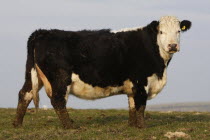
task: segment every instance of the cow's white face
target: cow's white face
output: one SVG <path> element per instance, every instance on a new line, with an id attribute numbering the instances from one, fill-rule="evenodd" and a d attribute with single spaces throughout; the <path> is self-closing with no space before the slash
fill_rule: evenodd
<path id="1" fill-rule="evenodd" d="M 157 27 L 158 32 L 157 37 L 157 43 L 159 47 L 160 52 L 162 56 L 169 56 L 169 55 L 177 52 L 180 51 L 180 36 L 181 32 L 183 32 L 191 28 L 191 22 L 186 20 L 185 20 L 181 22 L 175 17 L 171 16 L 163 16 L 159 21 L 159 23 Z"/>
<path id="2" fill-rule="evenodd" d="M 158 46 L 159 44 L 160 49 L 164 49 L 162 50 L 169 53 L 174 53 L 180 50 L 180 34 L 181 30 L 180 27 L 180 23 L 178 19 L 174 17 L 162 17 L 159 22 L 158 31 L 157 40 Z"/>

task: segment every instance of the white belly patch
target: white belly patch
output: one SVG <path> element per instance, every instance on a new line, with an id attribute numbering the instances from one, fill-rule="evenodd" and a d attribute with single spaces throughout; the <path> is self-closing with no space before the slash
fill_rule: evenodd
<path id="1" fill-rule="evenodd" d="M 92 85 L 85 83 L 81 80 L 77 74 L 73 73 L 71 78 L 72 80 L 72 82 L 70 88 L 70 94 L 72 94 L 81 98 L 88 99 L 95 99 L 102 98 L 114 95 L 121 94 L 132 94 L 133 83 L 129 80 L 124 81 L 124 82 L 122 86 L 111 87 L 113 86 L 108 86 L 104 88 L 96 86 L 94 88 Z"/>
<path id="2" fill-rule="evenodd" d="M 148 82 L 147 86 L 145 86 L 145 90 L 147 91 L 148 95 L 148 99 L 151 99 L 155 97 L 163 88 L 166 84 L 167 80 L 167 73 L 165 68 L 164 71 L 162 79 L 158 79 L 158 76 L 155 74 L 154 74 L 151 76 L 147 78 Z"/>

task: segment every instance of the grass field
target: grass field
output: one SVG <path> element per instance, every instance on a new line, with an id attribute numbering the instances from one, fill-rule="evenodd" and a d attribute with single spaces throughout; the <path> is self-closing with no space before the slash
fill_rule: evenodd
<path id="1" fill-rule="evenodd" d="M 32 110 L 28 110 L 25 118 L 23 127 L 15 129 L 12 125 L 12 121 L 15 115 L 15 109 L 0 109 L 0 140 L 10 139 L 33 140 L 45 139 L 53 140 L 60 139 L 67 140 L 80 139 L 84 140 L 88 139 L 109 140 L 123 139 L 134 140 L 151 140 L 155 139 L 159 140 L 166 139 L 181 139 L 204 140 L 210 140 L 210 113 L 182 112 L 146 112 L 146 120 L 147 128 L 143 129 L 132 128 L 128 126 L 128 110 L 79 110 L 69 109 L 69 113 L 74 122 L 75 129 L 66 130 L 62 129 L 59 121 L 56 115 L 52 109 L 48 110 L 40 110 L 37 114 Z M 179 134 L 173 132 L 180 132 L 180 136 Z"/>

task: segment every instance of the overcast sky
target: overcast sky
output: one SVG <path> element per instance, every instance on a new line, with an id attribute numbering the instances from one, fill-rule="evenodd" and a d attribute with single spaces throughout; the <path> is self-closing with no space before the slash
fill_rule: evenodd
<path id="1" fill-rule="evenodd" d="M 155 98 L 149 101 L 148 104 L 178 103 L 179 102 L 210 102 L 210 27 L 210 0 L 204 0 L 195 1 L 189 0 L 116 0 L 38 0 L 34 1 L 30 0 L 0 0 L 0 107 L 17 107 L 18 93 L 22 86 L 24 81 L 25 66 L 26 58 L 26 45 L 29 35 L 35 30 L 40 28 L 49 29 L 57 28 L 58 29 L 70 30 L 93 29 L 99 29 L 103 28 L 118 29 L 130 27 L 143 26 L 148 24 L 153 20 L 158 20 L 161 16 L 168 15 L 175 15 L 181 20 L 187 19 L 192 21 L 192 29 L 181 35 L 181 51 L 174 55 L 168 69 L 168 81 L 166 86 L 162 92 Z M 120 95 L 94 101 L 87 101 L 70 96 L 67 106 L 75 108 L 127 108 L 128 104 L 126 95 Z M 41 97 L 40 106 L 46 105 L 50 107 L 50 101 L 42 89 L 40 93 Z"/>

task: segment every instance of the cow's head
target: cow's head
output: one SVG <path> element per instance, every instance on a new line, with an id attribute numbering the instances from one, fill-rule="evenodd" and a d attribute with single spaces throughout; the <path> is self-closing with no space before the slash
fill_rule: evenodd
<path id="1" fill-rule="evenodd" d="M 172 16 L 163 16 L 165 17 L 161 17 L 159 21 L 154 21 L 150 24 L 153 24 L 153 29 L 154 27 L 157 32 L 157 43 L 159 47 L 160 51 L 160 53 L 171 54 L 172 54 L 179 51 L 180 49 L 180 33 L 189 30 L 191 26 L 191 22 L 187 20 L 179 21 L 176 17 Z"/>

